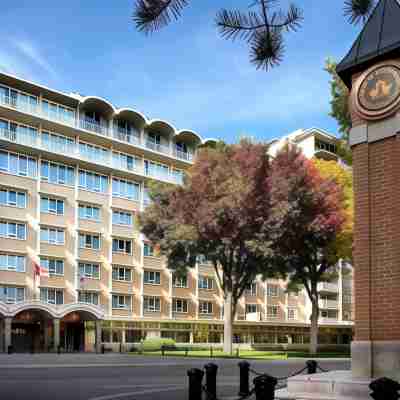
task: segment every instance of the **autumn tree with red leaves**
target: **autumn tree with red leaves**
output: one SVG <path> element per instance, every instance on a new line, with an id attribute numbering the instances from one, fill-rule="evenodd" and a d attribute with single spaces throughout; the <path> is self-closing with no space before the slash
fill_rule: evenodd
<path id="1" fill-rule="evenodd" d="M 160 251 L 167 259 L 168 268 L 181 273 L 195 266 L 198 255 L 206 255 L 212 262 L 218 282 L 224 297 L 224 352 L 232 353 L 232 325 L 238 301 L 250 283 L 260 274 L 265 280 L 270 277 L 290 277 L 292 285 L 301 283 L 305 287 L 313 305 L 312 332 L 313 344 L 316 338 L 318 319 L 318 299 L 317 284 L 325 279 L 329 268 L 334 265 L 335 257 L 330 247 L 342 223 L 340 189 L 336 182 L 322 178 L 313 164 L 294 148 L 285 148 L 271 161 L 268 155 L 268 149 L 266 145 L 244 141 L 236 145 L 222 145 L 212 148 L 201 149 L 182 186 L 169 186 L 157 187 L 151 194 L 153 202 L 140 217 L 141 230 L 149 240 L 159 246 Z"/>
<path id="2" fill-rule="evenodd" d="M 343 193 L 342 188 L 334 178 L 323 178 L 313 161 L 305 158 L 300 151 L 293 147 L 282 150 L 272 162 L 270 180 L 271 190 L 271 209 L 278 211 L 274 219 L 274 231 L 279 235 L 274 238 L 274 246 L 275 258 L 278 268 L 282 271 L 287 271 L 289 279 L 289 290 L 295 290 L 300 286 L 304 287 L 312 304 L 310 350 L 312 354 L 317 354 L 318 336 L 319 301 L 318 283 L 330 280 L 335 273 L 335 267 L 341 255 L 337 252 L 336 239 L 344 228 L 345 212 L 343 205 Z"/>
<path id="3" fill-rule="evenodd" d="M 179 272 L 195 266 L 197 256 L 204 255 L 212 262 L 217 280 L 223 292 L 224 300 L 224 352 L 232 353 L 232 325 L 237 303 L 244 291 L 257 275 L 272 276 L 277 272 L 270 261 L 270 231 L 262 228 L 270 217 L 270 188 L 268 182 L 270 168 L 266 145 L 254 144 L 244 140 L 240 144 L 219 146 L 215 149 L 207 148 L 200 150 L 193 166 L 190 170 L 183 186 L 167 187 L 153 191 L 152 195 L 153 203 L 145 211 L 141 217 L 142 231 L 150 241 L 159 244 L 161 253 L 167 257 L 168 268 Z"/>

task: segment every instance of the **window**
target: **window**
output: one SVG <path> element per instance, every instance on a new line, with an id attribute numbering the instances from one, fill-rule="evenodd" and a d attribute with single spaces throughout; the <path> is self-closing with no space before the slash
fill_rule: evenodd
<path id="1" fill-rule="evenodd" d="M 88 304 L 98 305 L 99 303 L 99 294 L 95 292 L 83 291 L 79 291 L 78 296 L 78 302 Z"/>
<path id="2" fill-rule="evenodd" d="M 42 104 L 42 112 L 45 117 L 52 120 L 60 121 L 66 123 L 70 125 L 74 125 L 75 121 L 75 110 L 71 109 L 65 107 L 48 101 L 43 99 Z"/>
<path id="3" fill-rule="evenodd" d="M 114 210 L 113 209 L 113 213 L 112 218 L 113 224 L 120 225 L 132 226 L 133 217 L 132 219 L 132 214 L 133 213 Z"/>
<path id="4" fill-rule="evenodd" d="M 148 296 L 144 297 L 144 302 L 143 304 L 144 308 L 144 312 L 160 312 L 161 308 L 160 302 L 160 298 L 156 297 L 151 297 Z"/>
<path id="5" fill-rule="evenodd" d="M 98 250 L 100 249 L 100 236 L 91 234 L 79 233 L 79 248 L 82 248 Z"/>
<path id="6" fill-rule="evenodd" d="M 151 245 L 147 243 L 144 243 L 144 256 L 147 257 L 155 257 L 158 255 L 156 255 L 154 246 Z"/>
<path id="7" fill-rule="evenodd" d="M 173 286 L 179 288 L 188 288 L 187 275 L 182 276 L 180 275 L 173 274 Z"/>
<path id="8" fill-rule="evenodd" d="M 98 174 L 93 172 L 83 170 L 79 170 L 79 187 L 86 190 L 103 193 L 108 194 L 108 177 L 103 175 Z"/>
<path id="9" fill-rule="evenodd" d="M 278 295 L 278 285 L 271 284 L 267 284 L 267 296 L 273 297 L 277 297 Z"/>
<path id="10" fill-rule="evenodd" d="M 0 271 L 8 271 L 25 272 L 25 264 L 26 260 L 25 256 L 15 255 L 10 254 L 0 253 Z"/>
<path id="11" fill-rule="evenodd" d="M 199 304 L 199 313 L 202 314 L 212 314 L 213 312 L 213 304 L 212 302 L 202 301 Z"/>
<path id="12" fill-rule="evenodd" d="M 157 178 L 165 179 L 169 180 L 169 167 L 166 165 L 161 164 L 157 163 L 147 160 L 145 160 L 144 163 L 145 168 L 145 173 L 147 176 L 151 176 Z"/>
<path id="13" fill-rule="evenodd" d="M 290 320 L 296 320 L 297 318 L 297 309 L 295 308 L 288 308 L 287 313 L 287 319 Z"/>
<path id="14" fill-rule="evenodd" d="M 132 280 L 132 272 L 131 268 L 129 268 L 121 266 L 113 266 L 112 271 L 112 279 L 116 281 L 124 281 L 131 282 Z"/>
<path id="15" fill-rule="evenodd" d="M 26 224 L 24 223 L 17 223 L 5 221 L 0 221 L 0 237 L 2 237 L 21 240 L 26 240 Z"/>
<path id="16" fill-rule="evenodd" d="M 256 313 L 257 311 L 257 304 L 246 304 L 246 314 L 251 313 Z"/>
<path id="17" fill-rule="evenodd" d="M 65 243 L 65 233 L 64 229 L 51 228 L 47 227 L 41 227 L 40 230 L 40 241 L 44 243 L 59 245 L 61 245 Z"/>
<path id="18" fill-rule="evenodd" d="M 100 221 L 100 208 L 96 206 L 87 205 L 81 204 L 79 204 L 79 218 L 82 219 L 86 219 L 91 220 Z"/>
<path id="19" fill-rule="evenodd" d="M 26 192 L 20 192 L 12 190 L 4 189 L 0 189 L 0 205 L 17 207 L 20 208 L 26 208 L 26 199 L 27 195 Z"/>
<path id="20" fill-rule="evenodd" d="M 112 308 L 115 309 L 130 309 L 131 299 L 131 297 L 130 296 L 120 295 L 112 295 Z"/>
<path id="21" fill-rule="evenodd" d="M 126 198 L 130 200 L 139 201 L 140 197 L 140 185 L 136 183 L 128 181 L 121 179 L 113 178 L 112 183 L 112 195 L 116 197 Z"/>
<path id="22" fill-rule="evenodd" d="M 64 300 L 63 295 L 63 289 L 47 288 L 40 288 L 40 300 L 49 304 L 55 304 L 59 305 L 63 304 Z"/>
<path id="23" fill-rule="evenodd" d="M 198 283 L 198 287 L 199 289 L 203 289 L 212 290 L 214 285 L 213 286 L 214 281 L 213 278 L 208 278 L 210 277 L 200 275 L 199 278 Z"/>
<path id="24" fill-rule="evenodd" d="M 253 282 L 247 286 L 246 289 L 246 294 L 250 296 L 256 296 L 257 294 L 257 283 L 255 282 Z"/>
<path id="25" fill-rule="evenodd" d="M 12 304 L 11 303 L 23 302 L 25 298 L 25 289 L 22 287 L 4 286 L 0 286 L 0 300 L 6 303 Z"/>
<path id="26" fill-rule="evenodd" d="M 173 312 L 182 313 L 187 313 L 188 311 L 188 304 L 187 300 L 183 299 L 173 299 Z"/>
<path id="27" fill-rule="evenodd" d="M 41 212 L 46 213 L 48 213 L 58 215 L 64 215 L 64 200 L 59 200 L 54 198 L 42 197 L 41 198 Z"/>
<path id="28" fill-rule="evenodd" d="M 144 272 L 144 283 L 147 284 L 153 284 L 159 285 L 160 283 L 160 276 L 161 278 L 160 272 L 156 271 L 152 271 L 146 270 Z"/>
<path id="29" fill-rule="evenodd" d="M 336 153 L 337 149 L 335 144 L 333 144 L 317 139 L 315 139 L 315 145 L 316 149 L 330 151 L 328 152 Z"/>
<path id="30" fill-rule="evenodd" d="M 130 171 L 132 171 L 136 170 L 140 168 L 141 160 L 140 158 L 118 152 L 113 152 L 112 155 L 112 166 L 115 168 L 122 169 Z"/>
<path id="31" fill-rule="evenodd" d="M 41 135 L 41 143 L 44 148 L 52 152 L 67 154 L 74 154 L 76 150 L 75 143 L 75 139 L 69 137 L 51 133 L 43 131 Z"/>
<path id="32" fill-rule="evenodd" d="M 112 246 L 112 251 L 115 252 L 119 252 L 127 254 L 132 254 L 132 241 L 130 240 L 117 239 L 113 239 Z"/>
<path id="33" fill-rule="evenodd" d="M 274 306 L 268 306 L 267 309 L 267 318 L 277 318 L 278 316 L 278 306 L 272 305 Z"/>
<path id="34" fill-rule="evenodd" d="M 42 257 L 40 257 L 40 263 L 41 267 L 49 271 L 49 275 L 51 276 L 53 275 L 60 276 L 64 275 L 64 261 L 60 259 L 54 259 Z"/>
<path id="35" fill-rule="evenodd" d="M 183 184 L 183 182 L 184 174 L 182 170 L 178 170 L 174 168 L 172 168 L 171 171 L 171 177 L 175 183 L 179 184 Z"/>
<path id="36" fill-rule="evenodd" d="M 74 186 L 75 182 L 75 172 L 74 168 L 65 165 L 43 160 L 41 162 L 41 177 L 42 181 L 46 181 L 53 184 L 58 184 L 63 185 Z"/>
<path id="37" fill-rule="evenodd" d="M 87 159 L 100 163 L 108 163 L 110 158 L 110 151 L 104 148 L 90 144 L 82 142 L 79 142 L 79 152 L 81 156 Z"/>
<path id="38" fill-rule="evenodd" d="M 79 276 L 82 277 L 92 279 L 99 279 L 100 277 L 100 266 L 99 264 L 91 263 L 80 263 L 78 264 L 79 268 Z"/>
<path id="39" fill-rule="evenodd" d="M 35 158 L 26 156 L 25 155 L 13 153 L 5 151 L 0 151 L 0 171 L 4 171 L 14 175 L 33 177 L 37 177 L 37 162 Z"/>

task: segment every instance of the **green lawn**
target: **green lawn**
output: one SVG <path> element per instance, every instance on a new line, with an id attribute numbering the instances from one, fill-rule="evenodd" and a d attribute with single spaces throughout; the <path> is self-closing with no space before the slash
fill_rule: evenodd
<path id="1" fill-rule="evenodd" d="M 239 350 L 239 358 L 244 359 L 254 359 L 277 360 L 284 360 L 290 358 L 344 358 L 349 357 L 349 354 L 339 353 L 320 353 L 311 357 L 309 353 L 303 352 L 259 351 L 243 350 Z M 218 358 L 237 358 L 237 354 L 235 350 L 232 356 L 225 353 L 221 350 L 212 350 L 212 357 L 210 350 L 189 350 L 187 354 L 188 357 L 211 358 L 209 357 Z M 185 351 L 181 350 L 173 350 L 169 351 L 165 351 L 164 357 L 185 357 L 186 355 Z M 161 351 L 147 351 L 140 355 L 161 357 L 162 355 Z M 132 353 L 131 354 L 137 355 L 140 353 Z"/>

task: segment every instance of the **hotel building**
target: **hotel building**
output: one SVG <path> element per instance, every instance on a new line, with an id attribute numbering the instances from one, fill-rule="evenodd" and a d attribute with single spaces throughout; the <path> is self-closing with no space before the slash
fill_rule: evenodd
<path id="1" fill-rule="evenodd" d="M 101 345 L 116 349 L 128 349 L 145 337 L 171 337 L 180 343 L 221 343 L 223 336 L 222 299 L 213 270 L 205 258 L 200 258 L 195 269 L 188 271 L 186 278 L 176 279 L 140 233 L 136 222 L 137 214 L 148 205 L 147 185 L 152 179 L 180 185 L 185 170 L 193 163 L 197 146 L 207 141 L 191 130 L 179 130 L 164 120 L 149 120 L 141 113 L 129 108 L 117 108 L 103 98 L 64 93 L 0 72 L 0 351 L 7 351 L 10 345 L 16 351 L 53 351 L 60 347 L 65 351 L 99 351 Z M 256 280 L 248 289 L 240 302 L 234 327 L 235 341 L 240 343 L 279 344 L 303 344 L 308 342 L 310 305 L 305 294 L 289 295 L 284 291 L 284 282 Z M 348 343 L 352 333 L 352 290 L 351 267 L 342 265 L 337 282 L 321 284 L 321 343 L 331 344 Z M 315 128 L 271 142 L 271 152 L 287 140 L 306 145 L 306 155 L 335 159 L 335 137 Z M 39 278 L 35 272 L 39 267 L 42 272 Z"/>

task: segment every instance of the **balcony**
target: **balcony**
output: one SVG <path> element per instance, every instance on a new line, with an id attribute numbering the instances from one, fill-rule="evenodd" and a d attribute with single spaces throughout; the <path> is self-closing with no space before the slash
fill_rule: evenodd
<path id="1" fill-rule="evenodd" d="M 73 111 L 69 113 L 61 110 L 61 105 L 59 110 L 43 109 L 44 102 L 35 102 L 28 97 L 27 99 L 19 97 L 10 96 L 0 93 L 0 105 L 2 105 L 16 110 L 63 124 L 75 128 L 81 129 L 98 134 L 103 136 L 115 138 L 115 139 L 160 153 L 164 154 L 189 162 L 193 162 L 194 156 L 192 152 L 175 149 L 172 151 L 169 145 L 162 144 L 147 140 L 142 142 L 138 131 L 128 131 L 117 127 L 111 128 L 94 120 L 84 119 L 76 119 Z M 6 134 L 2 133 L 2 137 L 14 142 L 17 142 L 10 131 L 10 136 L 6 138 Z M 177 182 L 174 178 L 167 181 L 181 183 L 180 179 Z M 48 148 L 49 151 L 53 151 Z"/>
<path id="2" fill-rule="evenodd" d="M 157 143 L 147 140 L 145 143 L 145 147 L 151 150 L 156 151 L 160 153 L 166 154 L 170 154 L 170 147 L 168 146 Z"/>
<path id="3" fill-rule="evenodd" d="M 108 127 L 94 121 L 90 121 L 85 119 L 81 119 L 79 122 L 79 127 L 82 129 L 93 132 L 105 136 L 109 136 L 109 131 Z"/>
<path id="4" fill-rule="evenodd" d="M 22 130 L 11 130 L 0 128 L 0 138 L 2 138 L 12 142 L 33 147 L 39 147 L 39 137 L 37 133 L 33 135 L 32 131 Z"/>
<path id="5" fill-rule="evenodd" d="M 132 144 L 141 145 L 140 135 L 136 132 L 134 133 L 118 128 L 114 128 L 113 131 L 113 137 L 118 140 Z"/>
<path id="6" fill-rule="evenodd" d="M 338 309 L 339 307 L 339 305 L 338 300 L 334 300 L 320 299 L 319 302 L 319 308 L 322 309 Z"/>
<path id="7" fill-rule="evenodd" d="M 329 292 L 338 293 L 339 290 L 338 285 L 337 283 L 321 282 L 320 281 L 317 288 L 319 292 Z"/>
<path id="8" fill-rule="evenodd" d="M 0 103 L 3 105 L 31 114 L 40 114 L 40 109 L 38 104 L 25 101 L 22 101 L 20 98 L 12 96 L 8 96 L 2 93 L 1 95 L 0 93 Z"/>
<path id="9" fill-rule="evenodd" d="M 187 161 L 193 161 L 194 155 L 193 153 L 189 152 L 187 152 L 175 149 L 174 152 L 174 156 L 179 159 Z"/>

